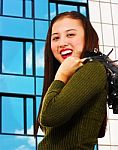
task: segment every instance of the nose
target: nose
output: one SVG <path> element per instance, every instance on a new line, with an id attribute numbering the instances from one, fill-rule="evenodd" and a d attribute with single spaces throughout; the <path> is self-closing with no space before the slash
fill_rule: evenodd
<path id="1" fill-rule="evenodd" d="M 62 48 L 67 46 L 68 44 L 66 37 L 61 37 L 59 41 L 59 47 Z"/>

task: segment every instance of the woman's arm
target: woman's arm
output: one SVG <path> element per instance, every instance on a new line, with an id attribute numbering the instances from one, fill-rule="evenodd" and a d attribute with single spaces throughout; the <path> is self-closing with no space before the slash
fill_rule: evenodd
<path id="1" fill-rule="evenodd" d="M 82 67 L 70 78 L 66 84 L 63 82 L 59 80 L 57 80 L 53 81 L 46 94 L 44 98 L 40 116 L 40 120 L 42 125 L 51 127 L 54 126 L 58 126 L 68 121 L 73 115 L 75 113 L 92 98 L 96 94 L 100 92 L 105 88 L 106 84 L 106 72 L 104 67 L 101 63 L 97 62 L 89 62 Z"/>

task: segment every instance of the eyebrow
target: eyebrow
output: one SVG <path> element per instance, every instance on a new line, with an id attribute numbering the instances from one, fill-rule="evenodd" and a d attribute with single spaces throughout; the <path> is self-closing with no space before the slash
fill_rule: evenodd
<path id="1" fill-rule="evenodd" d="M 73 31 L 78 31 L 75 29 L 70 29 L 66 30 L 66 32 Z M 58 34 L 59 33 L 52 33 L 51 36 Z"/>

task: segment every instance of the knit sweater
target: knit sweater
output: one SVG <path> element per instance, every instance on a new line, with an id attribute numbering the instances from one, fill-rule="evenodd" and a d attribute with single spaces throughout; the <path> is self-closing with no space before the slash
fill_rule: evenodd
<path id="1" fill-rule="evenodd" d="M 97 61 L 89 62 L 85 64 L 76 71 L 66 84 L 63 82 L 58 80 L 54 80 L 48 89 L 44 98 L 40 116 L 40 120 L 42 125 L 46 128 L 46 132 L 44 137 L 42 141 L 38 144 L 38 150 L 93 150 L 94 146 L 97 142 L 98 134 L 103 120 L 106 112 L 107 91 L 106 88 L 107 82 L 106 71 L 103 65 Z"/>

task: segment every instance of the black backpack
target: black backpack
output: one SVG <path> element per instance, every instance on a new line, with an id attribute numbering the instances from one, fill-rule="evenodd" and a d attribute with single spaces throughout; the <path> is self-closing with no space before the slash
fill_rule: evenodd
<path id="1" fill-rule="evenodd" d="M 118 61 L 118 60 L 115 60 L 114 61 L 109 58 L 109 56 L 113 50 L 113 48 L 106 56 L 105 54 L 98 52 L 99 53 L 95 52 L 97 53 L 93 56 L 93 55 L 89 57 L 85 57 L 88 58 L 84 61 L 88 62 L 86 61 L 92 61 L 97 60 L 104 64 L 104 65 L 106 69 L 108 80 L 108 107 L 111 109 L 113 109 L 113 114 L 118 114 L 118 65 L 115 64 L 116 61 Z"/>

